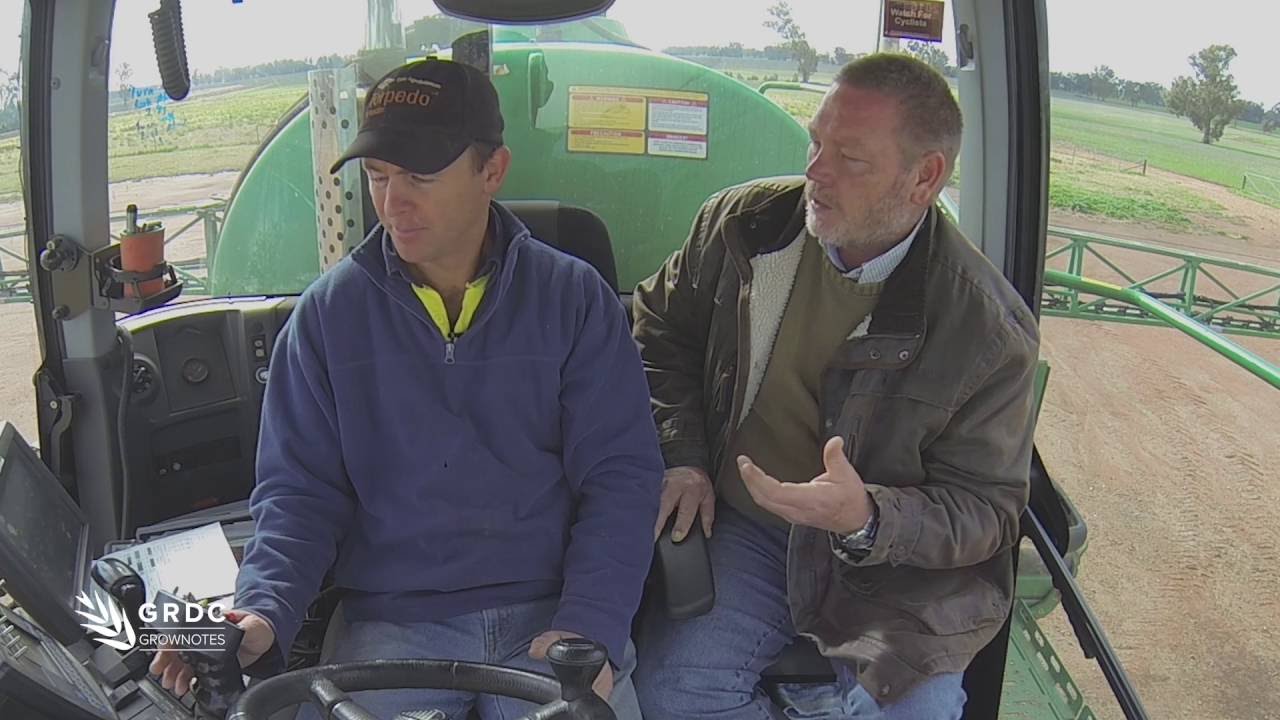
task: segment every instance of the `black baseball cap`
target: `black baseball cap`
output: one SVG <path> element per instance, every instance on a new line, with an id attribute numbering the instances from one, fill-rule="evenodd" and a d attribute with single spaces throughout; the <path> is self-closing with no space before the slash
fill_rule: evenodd
<path id="1" fill-rule="evenodd" d="M 349 160 L 361 157 L 376 158 L 422 174 L 435 173 L 450 165 L 475 141 L 501 147 L 504 124 L 496 91 L 486 74 L 467 64 L 437 59 L 429 59 L 410 63 L 397 68 L 381 78 L 369 89 L 365 101 L 364 119 L 356 138 L 330 170 L 335 173 Z"/>

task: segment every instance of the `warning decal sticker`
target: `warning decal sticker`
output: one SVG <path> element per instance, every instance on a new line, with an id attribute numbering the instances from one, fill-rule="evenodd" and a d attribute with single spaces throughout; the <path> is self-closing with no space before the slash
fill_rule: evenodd
<path id="1" fill-rule="evenodd" d="M 568 152 L 581 152 L 648 155 L 694 159 L 707 159 L 708 132 L 709 95 L 704 93 L 650 89 L 589 86 L 570 86 L 569 91 L 569 111 Z"/>

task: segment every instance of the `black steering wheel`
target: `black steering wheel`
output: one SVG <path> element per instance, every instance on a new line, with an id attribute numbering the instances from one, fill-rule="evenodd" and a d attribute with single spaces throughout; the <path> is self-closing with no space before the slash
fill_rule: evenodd
<path id="1" fill-rule="evenodd" d="M 592 691 L 591 686 L 607 659 L 607 652 L 597 643 L 584 639 L 564 639 L 553 644 L 546 654 L 557 679 L 539 674 L 491 665 L 441 660 L 380 660 L 319 666 L 285 673 L 258 683 L 244 692 L 227 713 L 226 720 L 268 720 L 270 715 L 284 708 L 301 703 L 313 703 L 322 710 L 322 716 L 334 720 L 391 720 L 377 717 L 354 702 L 346 693 L 367 690 L 406 689 L 448 689 L 499 695 L 525 700 L 541 706 L 519 720 L 616 720 L 616 716 L 606 702 Z"/>

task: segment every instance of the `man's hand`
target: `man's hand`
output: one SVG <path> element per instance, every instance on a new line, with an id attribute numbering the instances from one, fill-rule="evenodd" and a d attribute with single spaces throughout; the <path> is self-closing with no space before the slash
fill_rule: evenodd
<path id="1" fill-rule="evenodd" d="M 793 524 L 807 526 L 842 534 L 848 534 L 863 528 L 872 512 L 872 500 L 859 474 L 845 456 L 843 440 L 837 436 L 828 440 L 823 450 L 823 459 L 826 472 L 805 483 L 782 483 L 765 473 L 743 454 L 737 458 L 740 473 L 749 492 L 758 505 Z"/>
<path id="2" fill-rule="evenodd" d="M 695 514 L 700 514 L 702 529 L 705 537 L 710 538 L 715 512 L 715 493 L 708 475 L 701 469 L 688 466 L 669 468 L 664 473 L 660 505 L 654 532 L 655 540 L 659 537 L 673 509 L 677 514 L 672 533 L 672 541 L 681 542 L 690 530 Z"/>
<path id="3" fill-rule="evenodd" d="M 551 630 L 541 634 L 531 642 L 529 653 L 530 657 L 540 660 L 545 659 L 550 646 L 559 640 L 567 638 L 581 638 L 582 636 L 576 633 L 564 631 Z M 599 674 L 591 687 L 597 695 L 608 701 L 613 688 L 613 675 L 612 668 L 609 662 L 605 662 Z"/>
<path id="4" fill-rule="evenodd" d="M 271 647 L 275 640 L 274 632 L 269 623 L 257 615 L 233 610 L 226 612 L 227 620 L 236 624 L 244 633 L 237 655 L 241 669 L 247 667 L 264 655 Z M 160 678 L 161 686 L 180 697 L 189 690 L 195 672 L 171 650 L 160 650 L 150 664 L 149 672 Z"/>

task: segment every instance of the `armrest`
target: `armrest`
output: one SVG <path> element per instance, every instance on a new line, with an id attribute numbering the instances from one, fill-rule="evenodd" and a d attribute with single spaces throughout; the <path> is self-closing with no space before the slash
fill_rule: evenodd
<path id="1" fill-rule="evenodd" d="M 675 620 L 688 619 L 708 612 L 715 603 L 715 591 L 707 541 L 700 529 L 700 521 L 695 517 L 691 531 L 682 542 L 676 543 L 671 540 L 671 533 L 676 514 L 672 513 L 671 517 L 656 543 L 653 572 L 661 586 L 663 600 L 668 618 Z"/>

